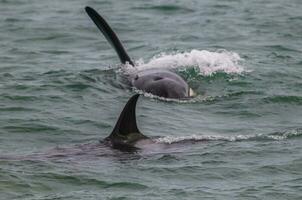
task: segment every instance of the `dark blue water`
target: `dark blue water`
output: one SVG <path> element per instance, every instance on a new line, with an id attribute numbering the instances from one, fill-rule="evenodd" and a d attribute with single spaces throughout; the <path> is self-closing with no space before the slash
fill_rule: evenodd
<path id="1" fill-rule="evenodd" d="M 278 0 L 258 1 L 227 0 L 219 1 L 137 1 L 78 1 L 0 0 L 0 199 L 168 199 L 301 199 L 302 183 L 302 88 L 302 5 L 299 0 L 284 1 Z M 140 130 L 147 136 L 160 136 L 155 143 L 135 153 L 127 153 L 111 149 L 99 143 L 99 140 L 109 135 L 124 105 L 130 96 L 140 91 L 127 87 L 122 80 L 124 75 L 138 69 L 163 68 L 177 72 L 187 81 L 197 94 L 195 98 L 187 101 L 172 101 L 145 94 L 140 97 L 137 108 L 137 117 Z M 86 5 L 92 6 L 104 16 L 117 33 L 137 65 L 136 69 L 120 65 L 117 55 L 84 12 Z"/>

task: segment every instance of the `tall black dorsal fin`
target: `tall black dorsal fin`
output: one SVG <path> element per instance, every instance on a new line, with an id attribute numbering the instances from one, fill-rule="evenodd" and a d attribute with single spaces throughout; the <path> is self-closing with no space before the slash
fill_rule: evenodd
<path id="1" fill-rule="evenodd" d="M 120 144 L 122 143 L 126 143 L 130 145 L 141 139 L 146 139 L 147 137 L 140 133 L 140 132 L 137 127 L 136 118 L 136 112 L 135 112 L 137 100 L 138 100 L 139 94 L 135 94 L 137 95 L 132 96 L 128 101 L 120 115 L 118 120 L 112 132 L 107 138 L 107 139 L 111 140 L 112 143 L 116 143 Z"/>
<path id="2" fill-rule="evenodd" d="M 127 62 L 133 66 L 135 65 L 128 55 L 119 39 L 115 33 L 108 24 L 103 17 L 100 16 L 94 9 L 90 7 L 86 7 L 85 9 L 87 13 L 92 20 L 103 34 L 107 40 L 113 47 L 116 51 L 120 59 L 123 64 L 126 64 Z"/>

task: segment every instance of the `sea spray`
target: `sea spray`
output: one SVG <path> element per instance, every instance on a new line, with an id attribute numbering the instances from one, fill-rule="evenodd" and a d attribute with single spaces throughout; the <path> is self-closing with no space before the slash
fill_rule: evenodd
<path id="1" fill-rule="evenodd" d="M 194 49 L 187 52 L 162 53 L 153 57 L 150 61 L 145 63 L 143 59 L 137 60 L 135 68 L 129 65 L 125 65 L 123 69 L 124 73 L 131 74 L 137 71 L 157 68 L 175 70 L 182 70 L 188 68 L 194 68 L 198 71 L 200 75 L 206 76 L 210 76 L 218 72 L 223 72 L 229 74 L 240 74 L 247 70 L 239 63 L 243 60 L 237 53 L 224 50 L 219 50 L 215 52 L 204 50 L 198 50 Z"/>
<path id="2" fill-rule="evenodd" d="M 197 134 L 186 136 L 167 136 L 156 138 L 155 141 L 157 143 L 161 143 L 170 144 L 184 142 L 190 141 L 194 142 L 203 141 L 225 141 L 229 142 L 248 141 L 261 141 L 265 140 L 272 141 L 276 141 L 288 139 L 295 137 L 298 137 L 302 135 L 302 130 L 300 129 L 296 129 L 292 130 L 289 130 L 281 132 L 278 132 L 266 134 L 262 134 L 240 135 L 232 135 L 228 136 L 216 135 L 195 135 Z"/>

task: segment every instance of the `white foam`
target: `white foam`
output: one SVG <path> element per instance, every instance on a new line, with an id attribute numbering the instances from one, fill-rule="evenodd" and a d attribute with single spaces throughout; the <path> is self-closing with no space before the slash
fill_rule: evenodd
<path id="1" fill-rule="evenodd" d="M 240 65 L 240 61 L 244 60 L 236 53 L 224 50 L 219 50 L 215 52 L 204 50 L 196 50 L 194 49 L 189 52 L 178 52 L 167 54 L 169 53 L 162 53 L 152 58 L 149 62 L 145 63 L 142 59 L 136 61 L 136 65 L 135 70 L 141 70 L 158 68 L 169 69 L 181 69 L 190 68 L 194 67 L 201 75 L 206 76 L 210 76 L 218 72 L 223 72 L 229 74 L 240 74 L 245 71 L 244 67 Z M 134 69 L 128 65 L 125 65 L 125 71 L 129 73 Z"/>
<path id="2" fill-rule="evenodd" d="M 158 138 L 154 140 L 157 143 L 162 143 L 169 144 L 187 141 L 225 141 L 232 142 L 250 140 L 275 140 L 280 141 L 278 140 L 283 140 L 294 137 L 300 136 L 302 135 L 302 131 L 299 129 L 295 129 L 297 130 L 291 130 L 284 132 L 269 134 L 264 134 L 244 135 L 227 136 L 215 135 L 201 135 L 181 136 L 167 136 Z"/>

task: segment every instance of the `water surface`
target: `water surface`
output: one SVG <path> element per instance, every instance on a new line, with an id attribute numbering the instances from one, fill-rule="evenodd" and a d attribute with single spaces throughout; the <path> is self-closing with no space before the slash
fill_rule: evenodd
<path id="1" fill-rule="evenodd" d="M 288 1 L 274 0 L 264 1 L 255 0 L 209 1 L 160 1 L 156 0 L 146 1 L 130 0 L 116 1 L 78 1 L 0 0 L 0 179 L 0 199 L 172 199 L 301 199 L 302 181 L 302 123 L 302 70 L 302 4 L 297 0 Z M 171 101 L 156 98 L 147 94 L 143 95 L 138 102 L 137 113 L 139 127 L 146 136 L 162 136 L 156 140 L 159 148 L 143 150 L 136 153 L 119 152 L 99 144 L 98 140 L 109 135 L 121 110 L 129 97 L 137 92 L 122 83 L 123 73 L 134 73 L 131 68 L 120 65 L 116 54 L 83 10 L 86 5 L 92 6 L 106 18 L 120 37 L 129 53 L 137 64 L 137 69 L 166 68 L 180 74 L 196 92 L 197 96 L 189 101 Z"/>

